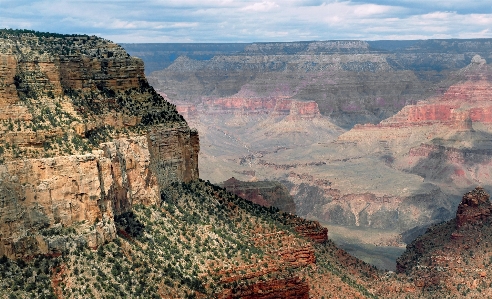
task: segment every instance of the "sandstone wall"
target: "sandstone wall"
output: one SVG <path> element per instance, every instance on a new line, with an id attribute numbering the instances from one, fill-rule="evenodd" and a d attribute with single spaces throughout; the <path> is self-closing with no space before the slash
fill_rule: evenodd
<path id="1" fill-rule="evenodd" d="M 0 248 L 0 256 L 15 257 L 54 252 L 65 249 L 70 245 L 58 236 L 57 240 L 41 234 L 51 229 L 73 227 L 79 234 L 85 236 L 78 243 L 96 246 L 115 236 L 115 228 L 112 221 L 113 216 L 128 211 L 135 204 L 152 205 L 160 202 L 159 185 L 163 186 L 175 181 L 190 181 L 198 178 L 198 135 L 186 127 L 167 129 L 163 127 L 156 127 L 146 136 L 142 136 L 118 139 L 101 145 L 101 150 L 97 150 L 90 154 L 7 162 L 0 166 Z"/>

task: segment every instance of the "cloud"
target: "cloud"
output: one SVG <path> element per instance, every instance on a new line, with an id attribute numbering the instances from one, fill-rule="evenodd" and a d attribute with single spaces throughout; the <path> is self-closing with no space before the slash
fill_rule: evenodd
<path id="1" fill-rule="evenodd" d="M 262 1 L 264 2 L 259 2 L 246 6 L 241 9 L 243 11 L 263 12 L 266 12 L 279 7 L 279 5 L 274 2 L 268 1 Z"/>
<path id="2" fill-rule="evenodd" d="M 118 42 L 236 42 L 353 39 L 403 39 L 449 37 L 492 37 L 492 5 L 489 0 L 485 1 L 439 0 L 434 1 L 412 0 L 275 0 L 120 0 L 59 0 L 55 5 L 49 0 L 0 0 L 0 27 L 20 28 L 65 33 L 79 33 L 96 34 Z"/>

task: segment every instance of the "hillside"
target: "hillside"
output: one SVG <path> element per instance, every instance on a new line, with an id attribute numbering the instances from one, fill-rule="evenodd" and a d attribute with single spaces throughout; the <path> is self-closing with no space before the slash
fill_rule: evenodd
<path id="1" fill-rule="evenodd" d="M 131 210 L 114 218 L 117 233 L 112 240 L 98 247 L 89 247 L 80 240 L 80 226 L 54 227 L 43 232 L 49 240 L 53 241 L 63 235 L 66 245 L 65 249 L 49 255 L 31 257 L 27 262 L 2 260 L 2 280 L 4 296 L 14 294 L 20 298 L 32 298 L 36 294 L 49 293 L 59 298 L 110 298 L 124 296 L 138 298 L 309 298 L 332 291 L 335 285 L 343 288 L 347 295 L 371 296 L 360 284 L 376 273 L 372 268 L 349 257 L 345 260 L 360 264 L 360 271 L 349 274 L 344 268 L 344 264 L 336 258 L 339 250 L 330 242 L 319 244 L 303 237 L 322 228 L 311 225 L 304 220 L 255 205 L 227 193 L 218 187 L 202 182 L 193 182 L 189 184 L 174 184 L 163 190 L 161 203 L 152 206 L 136 205 Z M 333 281 L 328 284 L 324 280 L 328 278 Z"/>

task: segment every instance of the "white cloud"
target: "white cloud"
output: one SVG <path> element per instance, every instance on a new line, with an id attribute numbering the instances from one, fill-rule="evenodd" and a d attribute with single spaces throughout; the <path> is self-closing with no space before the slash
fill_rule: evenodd
<path id="1" fill-rule="evenodd" d="M 492 5 L 489 0 L 468 2 L 455 0 L 437 1 L 409 0 L 394 1 L 388 0 L 209 0 L 134 0 L 130 1 L 120 0 L 59 0 L 55 5 L 49 0 L 0 0 L 0 26 L 66 33 L 77 33 L 98 34 L 118 42 L 142 42 L 146 41 L 151 42 L 227 42 L 276 41 L 344 39 L 400 39 L 450 37 L 492 37 Z"/>
<path id="2" fill-rule="evenodd" d="M 241 9 L 243 11 L 263 12 L 266 12 L 279 7 L 279 5 L 274 2 L 268 1 L 262 1 L 264 2 L 259 2 L 246 6 Z"/>

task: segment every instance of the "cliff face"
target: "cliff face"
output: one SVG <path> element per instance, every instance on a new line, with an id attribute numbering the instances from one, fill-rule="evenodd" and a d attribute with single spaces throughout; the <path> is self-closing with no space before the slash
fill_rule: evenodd
<path id="1" fill-rule="evenodd" d="M 190 129 L 177 113 L 175 107 L 167 102 L 148 85 L 143 73 L 143 61 L 129 56 L 120 46 L 96 37 L 14 32 L 0 31 L 0 108 L 1 113 L 0 134 L 0 187 L 1 191 L 0 224 L 0 256 L 18 257 L 61 252 L 71 246 L 62 236 L 51 236 L 50 231 L 72 227 L 79 233 L 79 243 L 94 247 L 115 237 L 114 216 L 130 211 L 135 204 L 153 205 L 160 203 L 160 189 L 174 182 L 187 182 L 198 179 L 198 161 L 199 141 L 197 132 Z"/>
<path id="2" fill-rule="evenodd" d="M 60 251 L 64 249 L 65 244 L 49 245 L 49 239 L 39 235 L 40 231 L 59 225 L 63 227 L 79 225 L 81 230 L 88 235 L 88 245 L 93 247 L 114 238 L 115 228 L 111 220 L 114 216 L 130 211 L 135 204 L 151 205 L 160 203 L 160 187 L 169 185 L 173 182 L 188 182 L 198 178 L 197 158 L 198 154 L 198 141 L 196 133 L 185 127 L 174 129 L 153 128 L 148 137 L 144 136 L 118 139 L 111 142 L 101 144 L 101 149 L 91 154 L 7 162 L 1 168 L 2 193 L 1 222 L 1 240 L 0 255 L 15 257 Z M 90 226 L 100 224 L 101 219 L 110 222 L 95 232 L 90 232 Z M 159 142 L 147 142 L 157 135 Z M 31 244 L 29 248 L 19 244 L 27 242 Z"/>
<path id="3" fill-rule="evenodd" d="M 150 156 L 149 160 L 152 171 L 157 177 L 160 186 L 164 187 L 173 182 L 187 182 L 198 179 L 199 175 L 198 166 L 198 154 L 200 147 L 198 134 L 196 130 L 191 130 L 187 127 L 168 128 L 164 128 L 156 126 L 150 129 L 147 136 Z"/>

